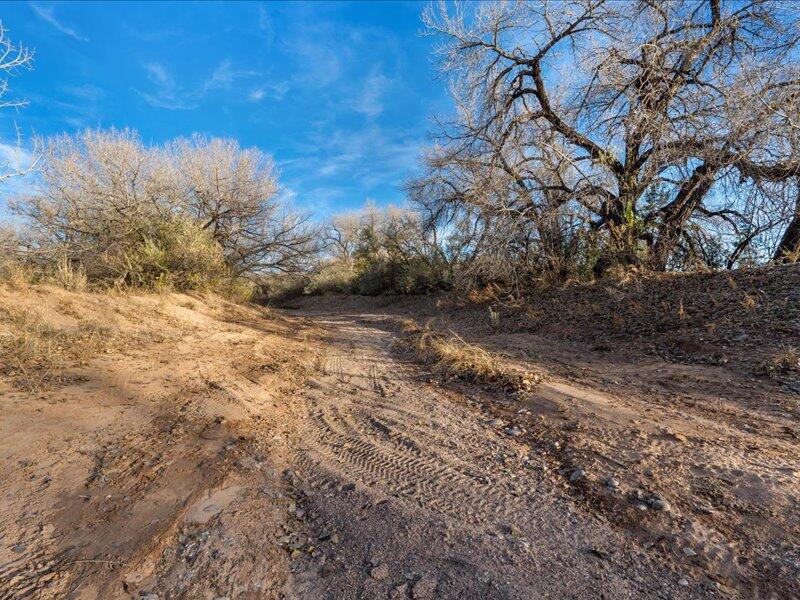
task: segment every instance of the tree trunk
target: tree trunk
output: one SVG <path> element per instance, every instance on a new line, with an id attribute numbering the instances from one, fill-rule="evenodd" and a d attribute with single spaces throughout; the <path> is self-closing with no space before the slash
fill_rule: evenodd
<path id="1" fill-rule="evenodd" d="M 773 260 L 784 262 L 797 262 L 800 258 L 800 191 L 799 189 L 795 208 L 795 212 L 773 256 Z"/>
<path id="2" fill-rule="evenodd" d="M 700 204 L 714 183 L 715 168 L 705 163 L 695 169 L 690 177 L 682 184 L 674 201 L 664 208 L 658 237 L 652 248 L 652 254 L 651 265 L 657 270 L 662 271 L 666 269 L 669 258 L 673 251 L 688 220 Z"/>

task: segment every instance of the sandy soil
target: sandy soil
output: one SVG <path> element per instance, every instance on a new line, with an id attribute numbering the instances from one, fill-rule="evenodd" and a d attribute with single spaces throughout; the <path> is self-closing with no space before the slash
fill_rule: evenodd
<path id="1" fill-rule="evenodd" d="M 430 300 L 307 299 L 285 313 L 231 305 L 214 298 L 92 296 L 50 289 L 0 290 L 0 300 L 38 307 L 54 323 L 88 316 L 114 321 L 114 342 L 97 356 L 66 365 L 55 384 L 32 394 L 10 375 L 0 377 L 0 598 L 620 598 L 795 597 L 799 595 L 797 397 L 786 384 L 741 371 L 736 358 L 719 365 L 665 359 L 618 340 L 607 347 L 554 334 L 492 327 L 481 308 L 454 311 Z M 510 366 L 542 372 L 545 381 L 525 394 L 508 394 L 491 386 L 442 378 L 420 364 L 398 322 L 409 315 L 496 352 Z"/>

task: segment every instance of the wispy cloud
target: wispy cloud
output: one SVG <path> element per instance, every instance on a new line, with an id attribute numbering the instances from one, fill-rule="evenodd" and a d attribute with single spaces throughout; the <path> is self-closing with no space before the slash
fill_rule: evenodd
<path id="1" fill-rule="evenodd" d="M 99 87 L 91 84 L 86 84 L 82 85 L 68 85 L 61 88 L 63 92 L 72 96 L 78 99 L 93 103 L 97 102 L 106 96 L 106 91 Z"/>
<path id="2" fill-rule="evenodd" d="M 257 25 L 263 37 L 268 43 L 272 43 L 275 35 L 274 30 L 273 21 L 266 7 L 262 4 L 257 4 L 257 11 L 258 16 L 257 21 Z"/>
<path id="3" fill-rule="evenodd" d="M 266 95 L 265 89 L 261 88 L 256 88 L 251 91 L 248 96 L 249 100 L 253 102 L 258 102 L 264 99 Z"/>
<path id="4" fill-rule="evenodd" d="M 155 91 L 151 92 L 136 91 L 150 105 L 171 110 L 191 110 L 200 106 L 195 94 L 187 93 L 177 86 L 174 78 L 165 66 L 159 63 L 150 63 L 143 65 L 149 80 L 155 85 Z"/>
<path id="5" fill-rule="evenodd" d="M 214 70 L 209 78 L 203 83 L 201 95 L 211 90 L 218 89 L 228 89 L 235 81 L 257 75 L 256 71 L 245 69 L 237 69 L 230 60 L 223 60 Z"/>
<path id="6" fill-rule="evenodd" d="M 3 170 L 18 171 L 23 171 L 29 168 L 32 164 L 34 160 L 33 154 L 28 150 L 19 145 L 9 144 L 0 142 L 0 166 Z"/>
<path id="7" fill-rule="evenodd" d="M 290 84 L 287 82 L 280 82 L 278 83 L 264 84 L 256 87 L 251 90 L 248 95 L 248 99 L 252 102 L 260 102 L 266 98 L 281 101 L 288 92 L 290 88 Z"/>
<path id="8" fill-rule="evenodd" d="M 36 2 L 29 2 L 30 7 L 36 15 L 62 33 L 76 40 L 84 42 L 88 42 L 89 38 L 82 35 L 73 28 L 61 22 L 55 15 L 55 6 L 46 6 Z"/>
<path id="9" fill-rule="evenodd" d="M 351 105 L 354 110 L 369 117 L 376 117 L 384 111 L 383 98 L 391 82 L 390 78 L 383 74 L 380 67 L 376 67 L 357 89 Z"/>
<path id="10" fill-rule="evenodd" d="M 241 80 L 251 79 L 259 75 L 258 71 L 237 68 L 232 61 L 223 59 L 203 81 L 193 87 L 188 87 L 180 85 L 170 71 L 164 64 L 156 62 L 144 64 L 143 67 L 149 80 L 153 85 L 153 90 L 147 91 L 136 90 L 138 94 L 147 102 L 153 106 L 173 110 L 190 110 L 198 108 L 207 95 L 216 90 L 227 90 L 233 88 L 235 83 Z M 252 90 L 247 97 L 252 101 L 257 101 L 267 95 L 269 88 L 260 87 Z"/>

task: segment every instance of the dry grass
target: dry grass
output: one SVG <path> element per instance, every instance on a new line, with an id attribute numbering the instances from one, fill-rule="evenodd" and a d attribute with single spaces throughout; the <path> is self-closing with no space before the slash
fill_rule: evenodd
<path id="1" fill-rule="evenodd" d="M 0 371 L 9 376 L 15 385 L 32 393 L 44 391 L 60 381 L 65 364 L 71 361 L 83 363 L 104 349 L 114 336 L 114 328 L 90 319 L 68 327 L 59 327 L 46 321 L 37 310 L 12 307 L 3 307 L 0 311 L 0 324 L 4 325 L 0 333 Z"/>
<path id="2" fill-rule="evenodd" d="M 401 325 L 405 334 L 415 340 L 415 346 L 418 356 L 434 370 L 447 376 L 473 382 L 503 386 L 504 389 L 517 392 L 529 390 L 541 382 L 541 375 L 516 369 L 508 366 L 500 357 L 478 346 L 469 343 L 452 331 L 446 336 L 431 330 L 430 325 L 422 329 L 412 321 L 405 320 Z"/>
<path id="3" fill-rule="evenodd" d="M 780 351 L 759 364 L 759 372 L 770 377 L 783 373 L 794 372 L 800 372 L 800 350 L 793 346 L 783 346 Z"/>
<path id="4" fill-rule="evenodd" d="M 4 283 L 13 289 L 21 289 L 26 287 L 33 281 L 34 275 L 33 271 L 28 267 L 16 261 L 5 258 L 0 258 L 0 283 Z"/>

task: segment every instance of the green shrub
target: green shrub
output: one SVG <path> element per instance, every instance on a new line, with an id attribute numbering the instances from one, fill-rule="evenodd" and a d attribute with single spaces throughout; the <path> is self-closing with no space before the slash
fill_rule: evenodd
<path id="1" fill-rule="evenodd" d="M 111 257 L 112 271 L 119 271 L 118 281 L 132 286 L 153 289 L 172 289 L 182 291 L 214 288 L 226 278 L 227 270 L 222 249 L 207 232 L 191 219 L 174 218 L 168 220 L 147 222 L 143 228 L 146 233 L 142 236 L 141 241 L 119 259 Z"/>

